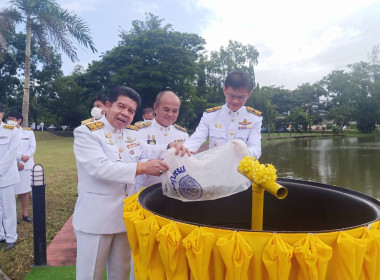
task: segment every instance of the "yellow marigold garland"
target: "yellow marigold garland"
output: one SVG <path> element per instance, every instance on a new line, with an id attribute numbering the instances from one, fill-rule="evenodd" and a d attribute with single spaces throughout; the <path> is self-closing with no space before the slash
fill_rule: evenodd
<path id="1" fill-rule="evenodd" d="M 239 165 L 238 167 L 238 171 L 252 181 L 253 184 L 257 185 L 264 184 L 264 183 L 272 181 L 273 182 L 277 180 L 277 176 L 275 167 L 271 164 L 260 164 L 258 160 L 255 158 L 250 156 L 246 156 L 241 160 Z"/>

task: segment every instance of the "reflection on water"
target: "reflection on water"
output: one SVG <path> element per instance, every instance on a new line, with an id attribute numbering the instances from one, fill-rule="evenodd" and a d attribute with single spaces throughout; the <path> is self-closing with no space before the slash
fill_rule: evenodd
<path id="1" fill-rule="evenodd" d="M 346 138 L 312 139 L 300 139 L 293 141 L 269 145 L 263 148 L 263 153 L 260 159 L 260 163 L 271 163 L 276 167 L 279 177 L 307 180 L 345 187 L 365 193 L 376 198 L 380 198 L 380 136 L 375 137 Z"/>

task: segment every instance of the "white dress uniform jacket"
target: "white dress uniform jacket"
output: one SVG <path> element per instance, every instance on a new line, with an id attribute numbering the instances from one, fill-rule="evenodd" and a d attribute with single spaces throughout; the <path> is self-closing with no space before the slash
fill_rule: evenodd
<path id="1" fill-rule="evenodd" d="M 135 193 L 135 183 L 136 165 L 140 158 L 162 158 L 166 147 L 160 146 L 155 149 L 146 148 L 137 140 L 137 131 L 130 129 L 116 130 L 110 125 L 104 115 L 100 120 L 80 126 L 74 130 L 74 150 L 78 172 L 78 198 L 75 207 L 73 221 L 73 225 L 75 230 L 87 233 L 96 234 L 110 234 L 126 232 L 125 225 L 123 219 L 123 199 L 128 195 Z"/>
<path id="2" fill-rule="evenodd" d="M 142 122 L 136 126 L 140 129 L 137 131 L 138 140 L 141 142 L 148 145 L 164 145 L 166 146 L 170 143 L 175 142 L 179 142 L 183 143 L 189 136 L 185 128 L 178 125 L 171 125 L 167 127 L 161 126 L 155 119 L 148 122 Z M 143 187 L 156 184 L 161 182 L 161 178 L 144 174 L 136 177 L 136 184 L 137 190 Z"/>
<path id="3" fill-rule="evenodd" d="M 20 179 L 19 183 L 15 184 L 14 189 L 15 194 L 22 194 L 27 193 L 31 191 L 31 183 L 32 169 L 34 165 L 34 161 L 33 156 L 36 150 L 36 142 L 35 137 L 33 131 L 29 128 L 23 128 L 18 128 L 20 140 L 20 147 L 17 155 L 17 159 L 20 163 L 24 165 L 24 169 L 19 171 Z M 26 163 L 21 160 L 22 155 L 26 155 L 29 156 L 29 160 Z"/>
<path id="4" fill-rule="evenodd" d="M 28 170 L 32 169 L 34 165 L 34 161 L 33 156 L 36 150 L 36 143 L 35 136 L 33 132 L 30 128 L 23 128 L 21 127 L 17 130 L 19 130 L 20 142 L 20 149 L 17 156 L 17 160 L 24 165 L 24 169 L 22 170 Z M 21 155 L 25 155 L 29 156 L 29 160 L 26 162 L 21 161 Z"/>
<path id="5" fill-rule="evenodd" d="M 0 240 L 4 240 L 8 243 L 16 242 L 17 238 L 17 227 L 16 204 L 14 192 L 14 185 L 20 181 L 17 165 L 17 153 L 19 148 L 20 142 L 18 131 L 14 126 L 3 124 L 0 119 Z"/>
<path id="6" fill-rule="evenodd" d="M 18 131 L 14 126 L 8 125 L 1 122 L 0 127 L 0 188 L 5 187 L 12 185 L 20 181 L 17 165 L 17 153 L 19 148 L 20 142 Z"/>
<path id="7" fill-rule="evenodd" d="M 209 149 L 224 145 L 229 141 L 235 139 L 240 139 L 246 143 L 252 157 L 259 158 L 261 155 L 261 134 L 262 118 L 260 112 L 250 107 L 243 106 L 236 112 L 230 111 L 226 103 L 225 105 L 207 109 L 204 113 L 196 130 L 184 144 L 185 147 L 192 151 L 197 151 L 203 142 L 204 143 L 209 137 Z"/>

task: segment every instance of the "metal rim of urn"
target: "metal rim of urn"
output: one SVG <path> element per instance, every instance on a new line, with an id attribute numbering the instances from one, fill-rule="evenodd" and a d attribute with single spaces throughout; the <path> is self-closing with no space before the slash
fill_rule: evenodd
<path id="1" fill-rule="evenodd" d="M 265 192 L 264 203 L 263 232 L 306 233 L 316 233 L 346 230 L 366 226 L 380 219 L 380 202 L 374 198 L 362 193 L 341 187 L 309 181 L 281 178 L 275 181 L 289 190 L 288 196 L 284 199 L 280 200 Z M 161 217 L 187 224 L 231 230 L 250 231 L 252 200 L 252 192 L 251 188 L 233 195 L 215 200 L 204 201 L 184 202 L 164 196 L 162 192 L 161 184 L 157 184 L 143 190 L 138 197 L 139 204 L 145 209 Z"/>

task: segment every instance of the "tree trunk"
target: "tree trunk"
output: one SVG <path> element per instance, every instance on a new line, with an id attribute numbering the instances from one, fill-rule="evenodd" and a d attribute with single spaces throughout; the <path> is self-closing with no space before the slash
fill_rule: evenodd
<path id="1" fill-rule="evenodd" d="M 22 109 L 23 123 L 23 127 L 28 127 L 29 102 L 30 77 L 30 65 L 31 43 L 31 23 L 29 18 L 28 17 L 27 23 L 26 38 L 25 59 L 25 72 L 24 91 Z"/>

